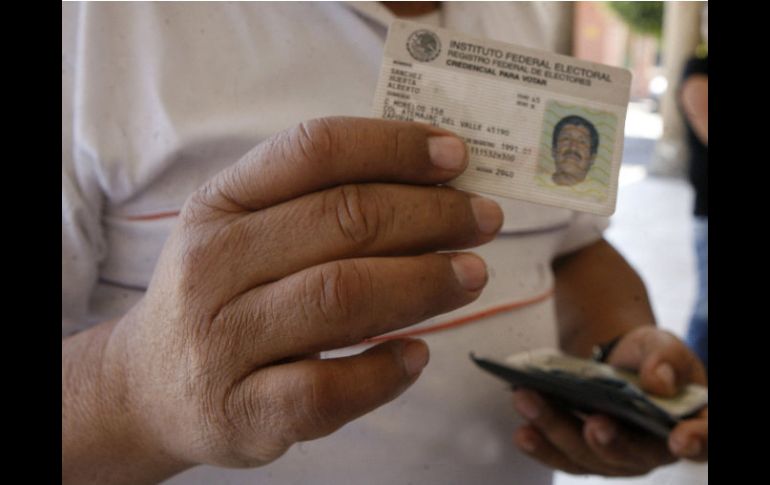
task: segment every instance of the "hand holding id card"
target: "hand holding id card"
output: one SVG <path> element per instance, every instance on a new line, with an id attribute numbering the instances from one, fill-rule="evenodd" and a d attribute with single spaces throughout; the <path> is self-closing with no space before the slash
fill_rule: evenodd
<path id="1" fill-rule="evenodd" d="M 515 45 L 475 38 L 456 32 L 396 19 L 391 25 L 373 105 L 374 116 L 389 119 L 426 122 L 452 131 L 464 138 L 469 150 L 469 168 L 450 184 L 457 188 L 609 216 L 614 213 L 631 75 L 627 70 Z"/>

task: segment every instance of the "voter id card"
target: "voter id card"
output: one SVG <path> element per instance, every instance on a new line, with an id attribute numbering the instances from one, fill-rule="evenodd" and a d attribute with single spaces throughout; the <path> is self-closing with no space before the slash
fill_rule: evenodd
<path id="1" fill-rule="evenodd" d="M 373 106 L 373 115 L 380 118 L 424 122 L 450 130 L 464 138 L 469 152 L 469 166 L 463 174 L 449 184 L 457 188 L 608 216 L 615 210 L 626 114 L 630 91 L 631 71 L 548 52 L 469 36 L 453 31 L 396 19 L 390 26 Z"/>
<path id="2" fill-rule="evenodd" d="M 582 359 L 566 355 L 554 349 L 539 349 L 515 354 L 500 362 L 478 357 L 472 355 L 472 360 L 483 369 L 516 386 L 538 391 L 555 402 L 570 409 L 583 412 L 600 412 L 610 415 L 662 438 L 666 437 L 672 428 L 681 420 L 692 416 L 708 404 L 708 391 L 703 385 L 689 384 L 682 389 L 678 395 L 668 398 L 647 394 L 641 389 L 639 377 L 634 373 L 588 359 Z"/>

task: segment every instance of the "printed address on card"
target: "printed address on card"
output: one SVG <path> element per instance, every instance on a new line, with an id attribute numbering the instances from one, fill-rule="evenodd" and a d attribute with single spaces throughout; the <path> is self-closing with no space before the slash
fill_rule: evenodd
<path id="1" fill-rule="evenodd" d="M 629 99 L 631 75 L 628 70 L 520 46 L 471 37 L 460 33 L 397 19 L 391 25 L 386 43 L 382 66 L 373 104 L 373 116 L 389 119 L 425 122 L 451 130 L 464 138 L 468 146 L 470 162 L 467 171 L 450 184 L 460 189 L 491 194 L 604 215 L 611 215 L 615 209 L 626 112 Z"/>

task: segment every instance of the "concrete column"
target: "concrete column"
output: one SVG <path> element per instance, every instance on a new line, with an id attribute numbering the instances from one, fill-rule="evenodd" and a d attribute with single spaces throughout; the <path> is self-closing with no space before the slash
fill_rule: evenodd
<path id="1" fill-rule="evenodd" d="M 662 59 L 665 76 L 669 84 L 662 100 L 661 109 L 663 124 L 663 133 L 656 145 L 655 152 L 648 171 L 653 175 L 682 177 L 686 175 L 687 150 L 684 139 L 685 127 L 676 100 L 676 91 L 684 64 L 689 57 L 695 53 L 695 49 L 700 42 L 700 29 L 701 11 L 706 2 L 664 2 L 664 15 Z"/>

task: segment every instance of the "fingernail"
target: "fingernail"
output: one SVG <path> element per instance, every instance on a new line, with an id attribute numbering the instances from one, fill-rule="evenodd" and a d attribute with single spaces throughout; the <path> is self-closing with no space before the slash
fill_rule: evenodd
<path id="1" fill-rule="evenodd" d="M 514 406 L 518 413 L 527 419 L 531 421 L 537 418 L 540 414 L 540 408 L 539 403 L 534 400 L 531 396 L 519 393 L 514 393 Z"/>
<path id="2" fill-rule="evenodd" d="M 485 234 L 491 234 L 496 233 L 502 225 L 503 221 L 503 213 L 499 205 L 493 200 L 482 197 L 472 197 L 470 202 L 479 230 Z"/>
<path id="3" fill-rule="evenodd" d="M 486 265 L 482 259 L 474 255 L 465 253 L 454 255 L 451 259 L 452 268 L 461 286 L 468 291 L 475 291 L 483 287 L 487 281 L 487 272 Z"/>
<path id="4" fill-rule="evenodd" d="M 670 364 L 664 363 L 657 367 L 656 372 L 655 370 L 656 375 L 669 389 L 674 390 L 675 388 L 675 376 L 674 371 Z"/>
<path id="5" fill-rule="evenodd" d="M 429 156 L 432 163 L 437 166 L 444 169 L 456 171 L 462 169 L 466 163 L 466 152 L 464 144 L 460 139 L 452 136 L 434 136 L 428 138 L 428 146 Z"/>
<path id="6" fill-rule="evenodd" d="M 402 351 L 402 357 L 407 374 L 411 376 L 418 374 L 427 364 L 429 360 L 429 351 L 427 345 L 423 342 L 419 340 L 414 340 L 406 343 Z"/>
<path id="7" fill-rule="evenodd" d="M 598 442 L 603 446 L 607 445 L 613 441 L 616 435 L 616 431 L 613 427 L 609 426 L 598 426 L 594 431 L 595 436 Z"/>

